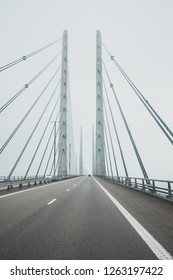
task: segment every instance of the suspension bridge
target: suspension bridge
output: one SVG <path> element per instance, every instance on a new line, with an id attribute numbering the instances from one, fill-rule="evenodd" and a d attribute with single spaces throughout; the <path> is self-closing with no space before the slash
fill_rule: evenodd
<path id="1" fill-rule="evenodd" d="M 2 97 L 0 107 L 1 126 L 0 157 L 0 259 L 173 259 L 173 222 L 172 217 L 173 203 L 173 180 L 151 178 L 143 160 L 131 128 L 119 98 L 103 55 L 103 50 L 112 64 L 120 73 L 148 114 L 155 125 L 166 140 L 172 153 L 173 134 L 170 128 L 156 110 L 140 91 L 116 60 L 102 40 L 100 31 L 96 31 L 96 121 L 93 127 L 92 156 L 92 174 L 86 174 L 84 170 L 83 140 L 82 125 L 80 131 L 80 145 L 78 158 L 75 149 L 73 126 L 71 99 L 68 58 L 68 33 L 65 29 L 62 37 L 49 44 L 19 58 L 5 65 L 0 68 L 2 79 L 6 75 L 13 76 L 17 82 L 16 87 L 10 85 L 12 93 L 5 93 Z M 122 132 L 133 154 L 140 176 L 131 175 L 131 168 L 124 149 L 124 138 Z M 35 67 L 31 72 L 30 60 L 38 59 Z M 48 51 L 50 58 L 45 64 L 44 55 Z M 56 55 L 51 57 L 54 48 Z M 120 124 L 118 126 L 118 116 L 119 112 Z M 23 75 L 28 65 L 29 70 Z M 20 76 L 24 85 L 20 84 Z"/>

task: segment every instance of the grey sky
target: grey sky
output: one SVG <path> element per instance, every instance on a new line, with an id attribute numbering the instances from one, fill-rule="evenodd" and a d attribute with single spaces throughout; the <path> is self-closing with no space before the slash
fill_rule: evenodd
<path id="1" fill-rule="evenodd" d="M 95 59 L 96 29 L 100 30 L 105 44 L 137 86 L 160 114 L 171 129 L 172 127 L 173 81 L 172 77 L 173 69 L 173 57 L 172 53 L 173 45 L 172 33 L 173 29 L 173 1 L 169 0 L 85 0 L 32 0 L 28 1 L 16 0 L 0 0 L 0 25 L 1 51 L 0 62 L 1 66 L 9 62 L 35 50 L 62 36 L 63 30 L 67 28 L 69 37 L 69 60 L 72 104 L 76 150 L 79 151 L 80 124 L 83 125 L 84 166 L 91 172 L 92 150 L 92 125 L 95 121 Z M 104 56 L 109 69 L 111 77 L 126 114 L 140 150 L 150 177 L 172 179 L 172 163 L 173 157 L 171 145 L 162 134 L 152 120 L 140 106 L 132 91 L 128 90 L 125 82 L 112 65 L 104 51 Z M 21 73 L 25 72 L 25 66 L 16 66 L 16 72 L 11 70 L 1 75 L 0 80 L 1 98 L 0 103 L 1 105 L 31 78 L 32 74 L 28 72 L 25 77 Z M 131 176 L 141 176 L 130 154 L 127 160 Z M 10 110 L 1 120 L 4 136 L 8 130 L 11 114 Z M 6 154 L 0 163 L 2 172 L 0 175 L 5 175 L 10 160 Z M 21 107 L 17 109 L 20 116 L 25 109 L 25 100 L 21 97 Z M 129 149 L 129 144 L 124 144 L 128 155 Z M 14 150 L 18 150 L 19 138 Z M 31 62 L 29 70 L 33 67 Z M 51 51 L 55 54 L 55 48 Z"/>

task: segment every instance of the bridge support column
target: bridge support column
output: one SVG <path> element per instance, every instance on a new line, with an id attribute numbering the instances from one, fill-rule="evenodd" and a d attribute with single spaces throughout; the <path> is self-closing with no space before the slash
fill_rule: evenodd
<path id="1" fill-rule="evenodd" d="M 102 73 L 102 52 L 101 39 L 101 35 L 100 31 L 97 31 L 96 36 L 96 171 L 95 169 L 96 175 L 103 175 L 103 177 L 106 173 L 105 164 L 105 151 L 104 132 L 104 124 L 103 103 L 103 94 Z"/>
<path id="2" fill-rule="evenodd" d="M 60 124 L 59 135 L 59 143 L 58 164 L 58 175 L 61 176 L 66 176 L 67 174 L 67 65 L 68 39 L 68 34 L 66 30 L 65 30 L 63 34 L 62 53 L 62 60 L 61 79 L 61 87 L 60 106 L 60 121 L 59 126 Z"/>

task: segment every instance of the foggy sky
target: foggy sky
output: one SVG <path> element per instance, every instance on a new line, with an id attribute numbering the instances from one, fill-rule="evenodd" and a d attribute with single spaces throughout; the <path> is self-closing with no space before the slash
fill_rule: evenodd
<path id="1" fill-rule="evenodd" d="M 32 0 L 28 1 L 16 0 L 0 0 L 0 30 L 1 46 L 0 67 L 51 42 L 62 36 L 63 30 L 67 29 L 69 37 L 69 63 L 74 132 L 76 150 L 79 154 L 80 124 L 83 128 L 84 165 L 89 173 L 92 169 L 92 126 L 95 122 L 96 76 L 95 70 L 96 66 L 96 30 L 101 30 L 102 39 L 104 43 L 133 81 L 161 116 L 171 129 L 172 128 L 173 81 L 172 77 L 173 67 L 173 57 L 172 53 L 173 45 L 172 33 L 173 29 L 173 2 L 169 0 L 87 0 Z M 146 112 L 120 75 L 103 50 L 103 56 L 110 71 L 110 75 L 127 117 L 132 131 L 136 140 L 150 178 L 173 179 L 172 172 L 172 165 L 173 155 L 171 145 L 152 119 Z M 61 48 L 61 43 L 53 47 L 51 51 L 43 53 L 38 60 L 32 59 L 25 65 L 19 65 L 12 69 L 3 72 L 0 76 L 0 83 L 1 95 L 0 102 L 1 106 L 46 64 Z M 1 133 L 0 143 L 2 144 L 8 134 L 26 110 L 25 94 L 23 95 L 13 109 L 13 105 L 0 117 Z M 9 168 L 20 149 L 20 144 L 25 136 L 23 132 L 1 158 L 0 165 L 0 175 L 7 175 Z M 127 155 L 127 161 L 131 176 L 141 176 L 133 155 L 129 154 L 130 146 L 124 137 L 122 141 Z M 17 171 L 22 176 L 24 162 Z M 37 86 L 33 91 L 32 99 L 37 90 Z M 41 80 L 37 85 L 40 91 Z M 122 126 L 120 121 L 120 131 Z M 30 125 L 28 122 L 28 130 Z"/>

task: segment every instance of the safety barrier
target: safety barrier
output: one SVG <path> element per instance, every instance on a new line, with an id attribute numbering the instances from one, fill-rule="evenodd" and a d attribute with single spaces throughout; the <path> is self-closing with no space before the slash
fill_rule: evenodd
<path id="1" fill-rule="evenodd" d="M 13 187 L 17 187 L 22 188 L 23 186 L 27 186 L 30 187 L 31 185 L 44 184 L 59 181 L 70 179 L 78 176 L 76 175 L 67 175 L 65 176 L 37 176 L 39 177 L 31 176 L 26 177 L 18 176 L 6 177 L 0 176 L 0 190 L 6 189 L 9 190 L 13 188 Z"/>
<path id="2" fill-rule="evenodd" d="M 145 178 L 125 177 L 119 176 L 121 177 L 116 176 L 110 177 L 112 176 L 99 176 L 101 177 L 112 182 L 118 183 L 118 184 L 134 188 L 135 189 L 139 189 L 146 192 L 161 196 L 166 198 L 173 199 L 173 181 L 168 180 L 164 180 Z"/>

